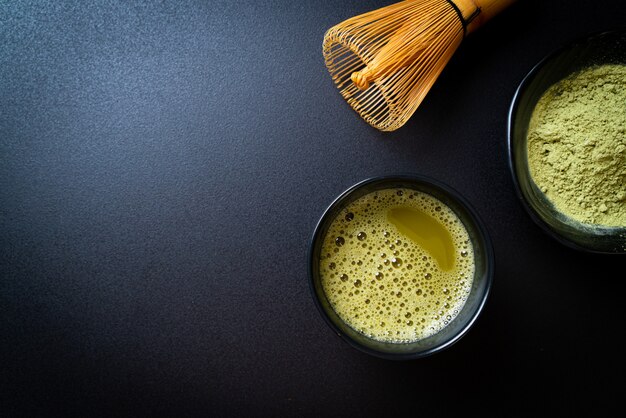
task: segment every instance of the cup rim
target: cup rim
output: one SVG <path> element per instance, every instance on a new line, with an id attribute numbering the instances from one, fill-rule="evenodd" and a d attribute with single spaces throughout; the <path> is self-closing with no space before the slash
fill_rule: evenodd
<path id="1" fill-rule="evenodd" d="M 611 251 L 594 248 L 582 245 L 558 232 L 539 216 L 537 212 L 523 192 L 517 170 L 519 166 L 516 162 L 516 153 L 514 149 L 514 138 L 515 118 L 518 112 L 522 96 L 536 78 L 547 65 L 560 56 L 576 48 L 583 46 L 593 40 L 606 36 L 626 33 L 626 28 L 619 28 L 610 30 L 598 31 L 576 38 L 556 48 L 542 58 L 527 72 L 518 85 L 513 96 L 509 107 L 507 121 L 507 164 L 514 186 L 515 193 L 522 206 L 536 225 L 549 236 L 566 247 L 582 252 L 601 254 L 622 254 L 626 251 Z M 599 227 L 599 229 L 613 230 L 614 229 L 620 230 L 624 228 Z"/>
<path id="2" fill-rule="evenodd" d="M 448 348 L 461 339 L 472 327 L 482 312 L 493 287 L 495 264 L 495 257 L 492 243 L 486 227 L 481 218 L 471 204 L 457 191 L 446 184 L 428 176 L 413 174 L 398 174 L 369 177 L 354 184 L 338 195 L 327 207 L 319 218 L 310 241 L 308 251 L 308 275 L 309 289 L 317 309 L 327 324 L 341 339 L 357 350 L 381 358 L 391 360 L 409 360 L 426 357 Z M 475 225 L 482 242 L 481 248 L 485 255 L 486 264 L 485 271 L 485 288 L 467 322 L 450 338 L 426 350 L 406 353 L 394 353 L 381 351 L 362 345 L 343 332 L 332 320 L 320 301 L 315 288 L 314 259 L 314 251 L 316 243 L 321 237 L 321 230 L 329 219 L 331 213 L 346 199 L 355 192 L 368 185 L 375 183 L 386 183 L 388 182 L 400 182 L 426 184 L 433 186 L 447 195 L 465 210 Z"/>

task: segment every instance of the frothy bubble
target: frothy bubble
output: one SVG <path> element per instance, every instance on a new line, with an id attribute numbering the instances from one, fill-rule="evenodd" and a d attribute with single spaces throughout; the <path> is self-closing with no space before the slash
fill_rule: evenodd
<path id="1" fill-rule="evenodd" d="M 322 285 L 332 307 L 343 320 L 354 329 L 374 339 L 389 342 L 407 342 L 422 339 L 437 332 L 454 319 L 463 306 L 470 290 L 474 273 L 474 258 L 471 240 L 463 224 L 449 207 L 430 195 L 409 189 L 380 190 L 360 198 L 348 205 L 340 216 L 332 222 L 325 237 L 321 253 L 320 274 Z M 453 268 L 448 271 L 441 270 L 435 257 L 389 222 L 386 215 L 388 210 L 399 207 L 421 211 L 436 220 L 450 233 L 456 254 Z"/>

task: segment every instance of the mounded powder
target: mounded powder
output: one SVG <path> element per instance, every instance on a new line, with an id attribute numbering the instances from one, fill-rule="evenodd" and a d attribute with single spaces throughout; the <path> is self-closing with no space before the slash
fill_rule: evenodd
<path id="1" fill-rule="evenodd" d="M 528 131 L 528 155 L 530 172 L 535 183 L 560 212 L 582 223 L 610 226 L 626 227 L 626 65 L 603 65 L 588 68 L 573 74 L 553 85 L 542 96 L 533 112 Z"/>

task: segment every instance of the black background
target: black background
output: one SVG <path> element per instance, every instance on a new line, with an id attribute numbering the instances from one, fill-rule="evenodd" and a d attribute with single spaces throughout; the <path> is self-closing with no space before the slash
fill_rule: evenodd
<path id="1" fill-rule="evenodd" d="M 303 416 L 392 415 L 405 411 L 415 415 L 468 412 L 501 416 L 542 415 L 549 412 L 603 414 L 612 408 L 623 414 L 624 338 L 624 257 L 579 253 L 560 244 L 537 228 L 516 198 L 507 163 L 505 127 L 511 98 L 523 77 L 544 55 L 578 37 L 622 26 L 626 13 L 622 1 L 521 1 L 464 41 L 415 115 L 398 131 L 383 134 L 363 122 L 340 97 L 323 63 L 321 48 L 324 31 L 344 19 L 391 3 L 371 0 L 303 1 L 109 2 L 7 1 L 0 4 L 0 416 Z M 443 353 L 411 362 L 390 362 L 359 353 L 333 334 L 314 307 L 307 281 L 307 250 L 316 222 L 329 203 L 347 187 L 370 176 L 413 172 L 437 178 L 462 193 L 484 219 L 494 245 L 496 261 L 495 285 L 482 316 L 463 339 Z"/>

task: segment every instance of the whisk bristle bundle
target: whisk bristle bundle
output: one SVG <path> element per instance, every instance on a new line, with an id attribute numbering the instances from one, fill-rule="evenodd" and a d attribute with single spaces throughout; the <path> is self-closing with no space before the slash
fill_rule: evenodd
<path id="1" fill-rule="evenodd" d="M 329 29 L 324 36 L 323 51 L 326 65 L 341 94 L 359 115 L 373 126 L 383 131 L 392 131 L 404 125 L 420 104 L 466 35 L 476 29 L 516 0 L 406 0 L 349 19 Z"/>
<path id="2" fill-rule="evenodd" d="M 419 105 L 463 39 L 464 33 L 463 23 L 457 10 L 446 0 L 407 0 L 351 18 L 328 30 L 324 37 L 323 53 L 328 70 L 344 98 L 369 124 L 383 131 L 392 131 L 404 125 Z"/>

